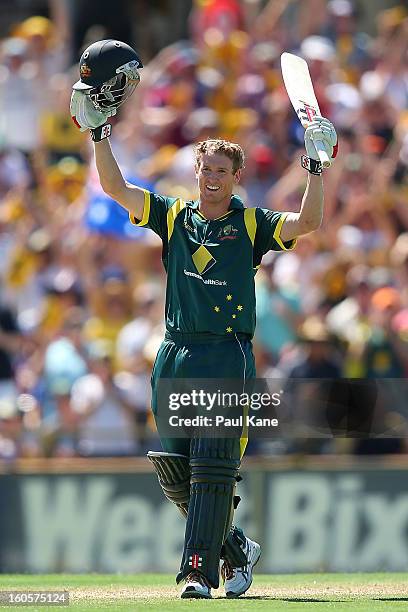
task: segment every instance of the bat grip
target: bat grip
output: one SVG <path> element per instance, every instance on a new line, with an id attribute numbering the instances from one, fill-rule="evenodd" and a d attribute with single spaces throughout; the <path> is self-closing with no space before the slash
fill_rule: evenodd
<path id="1" fill-rule="evenodd" d="M 315 147 L 319 157 L 321 163 L 324 169 L 325 168 L 329 168 L 331 165 L 331 161 L 327 154 L 326 150 L 322 141 L 320 140 L 314 140 L 313 143 Z"/>

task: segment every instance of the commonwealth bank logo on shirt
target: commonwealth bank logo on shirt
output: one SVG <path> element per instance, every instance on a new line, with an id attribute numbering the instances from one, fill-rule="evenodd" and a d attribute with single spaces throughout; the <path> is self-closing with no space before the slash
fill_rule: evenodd
<path id="1" fill-rule="evenodd" d="M 207 248 L 203 245 L 200 245 L 196 251 L 192 255 L 192 259 L 195 266 L 199 274 L 205 274 L 216 262 L 215 258 L 211 254 Z"/>
<path id="2" fill-rule="evenodd" d="M 227 240 L 234 240 L 237 238 L 238 234 L 238 229 L 231 225 L 232 224 L 228 224 L 219 230 L 217 237 L 220 241 Z"/>
<path id="3" fill-rule="evenodd" d="M 184 274 L 187 276 L 199 279 L 200 280 L 206 285 L 210 285 L 227 286 L 228 284 L 226 280 L 214 279 L 205 279 L 199 274 L 184 269 Z"/>

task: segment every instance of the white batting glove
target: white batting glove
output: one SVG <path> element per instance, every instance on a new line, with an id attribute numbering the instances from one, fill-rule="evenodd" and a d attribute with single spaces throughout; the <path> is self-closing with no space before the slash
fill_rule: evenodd
<path id="1" fill-rule="evenodd" d="M 87 94 L 81 91 L 73 90 L 70 103 L 70 108 L 71 116 L 74 122 L 81 131 L 92 130 L 105 124 L 108 118 L 116 114 L 116 109 L 114 109 L 103 111 L 96 110 L 91 100 Z"/>
<path id="2" fill-rule="evenodd" d="M 338 147 L 337 135 L 333 125 L 329 120 L 323 117 L 316 115 L 305 131 L 304 138 L 307 156 L 314 160 L 319 161 L 319 157 L 313 142 L 318 140 L 322 141 L 328 156 L 332 160 L 336 158 Z"/>

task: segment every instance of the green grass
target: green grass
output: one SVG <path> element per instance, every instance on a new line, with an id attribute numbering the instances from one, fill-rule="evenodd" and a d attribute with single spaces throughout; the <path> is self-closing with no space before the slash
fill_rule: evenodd
<path id="1" fill-rule="evenodd" d="M 408 574 L 397 573 L 373 574 L 307 574 L 285 575 L 255 575 L 253 584 L 247 595 L 237 600 L 226 600 L 223 596 L 223 588 L 213 592 L 215 598 L 210 601 L 180 600 L 178 595 L 179 587 L 175 587 L 174 576 L 161 574 L 123 575 L 101 575 L 97 574 L 75 575 L 58 574 L 52 575 L 0 575 L 0 590 L 69 590 L 71 601 L 69 608 L 56 606 L 0 606 L 0 610 L 45 611 L 54 612 L 58 610 L 89 611 L 137 611 L 142 610 L 199 612 L 210 609 L 235 612 L 270 610 L 274 612 L 318 612 L 322 611 L 345 612 L 377 612 L 408 609 Z"/>

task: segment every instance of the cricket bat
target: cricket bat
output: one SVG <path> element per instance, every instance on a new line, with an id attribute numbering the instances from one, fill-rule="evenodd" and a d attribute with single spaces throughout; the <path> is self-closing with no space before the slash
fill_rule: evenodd
<path id="1" fill-rule="evenodd" d="M 287 92 L 288 96 L 301 123 L 305 129 L 313 119 L 314 115 L 320 115 L 320 109 L 315 94 L 307 63 L 302 58 L 290 53 L 284 52 L 281 56 L 281 67 L 283 79 Z M 322 141 L 317 140 L 313 142 L 323 167 L 327 168 L 331 166 L 331 162 L 328 156 Z"/>

